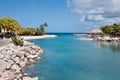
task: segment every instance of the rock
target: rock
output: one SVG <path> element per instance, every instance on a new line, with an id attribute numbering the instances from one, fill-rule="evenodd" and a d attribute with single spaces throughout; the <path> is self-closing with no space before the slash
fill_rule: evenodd
<path id="1" fill-rule="evenodd" d="M 29 59 L 28 65 L 29 64 L 31 64 L 35 62 L 33 59 Z"/>
<path id="2" fill-rule="evenodd" d="M 0 68 L 0 77 L 2 75 L 3 71 L 4 70 Z M 0 80 L 1 80 L 1 79 L 0 78 Z"/>
<path id="3" fill-rule="evenodd" d="M 2 77 L 0 77 L 0 80 L 8 80 Z"/>
<path id="4" fill-rule="evenodd" d="M 41 58 L 40 59 L 39 54 L 43 52 L 43 50 L 39 47 L 35 45 L 32 43 L 26 42 L 25 40 L 25 43 L 23 47 L 16 46 L 11 43 L 9 46 L 6 46 L 2 48 L 0 48 L 0 80 L 38 80 L 38 78 L 37 77 L 33 78 L 27 77 L 22 77 L 26 75 L 22 73 L 25 71 L 22 71 L 24 67 L 27 63 L 31 64 L 35 62 L 35 60 L 40 60 Z"/>
<path id="5" fill-rule="evenodd" d="M 19 57 L 15 57 L 14 60 L 17 64 L 20 62 L 20 61 Z"/>
<path id="6" fill-rule="evenodd" d="M 15 54 L 14 54 L 13 55 L 12 53 L 11 58 L 13 61 L 16 56 Z"/>
<path id="7" fill-rule="evenodd" d="M 0 69 L 5 70 L 3 69 L 7 69 L 6 68 L 7 63 L 4 61 L 0 60 Z"/>
<path id="8" fill-rule="evenodd" d="M 2 54 L 0 54 L 0 59 L 3 59 L 4 57 L 4 55 Z"/>
<path id="9" fill-rule="evenodd" d="M 41 57 L 37 57 L 36 59 L 37 61 L 41 60 Z"/>
<path id="10" fill-rule="evenodd" d="M 21 80 L 21 79 L 23 75 L 21 73 L 16 75 L 18 76 L 17 77 L 16 76 L 17 80 Z"/>
<path id="11" fill-rule="evenodd" d="M 28 55 L 27 58 L 32 59 L 33 59 L 39 56 L 37 55 Z"/>
<path id="12" fill-rule="evenodd" d="M 7 50 L 3 49 L 1 51 L 2 54 L 6 53 L 6 51 Z"/>
<path id="13" fill-rule="evenodd" d="M 28 74 L 27 73 L 23 73 L 23 76 L 28 76 Z"/>
<path id="14" fill-rule="evenodd" d="M 14 65 L 14 61 L 12 60 L 8 60 L 8 62 L 7 60 L 8 64 L 12 65 L 13 63 Z"/>
<path id="15" fill-rule="evenodd" d="M 15 74 L 10 71 L 5 71 L 4 73 L 3 71 L 2 77 L 8 80 L 13 80 L 15 76 L 13 75 Z"/>
<path id="16" fill-rule="evenodd" d="M 25 55 L 26 57 L 30 55 L 30 53 L 25 53 Z"/>
<path id="17" fill-rule="evenodd" d="M 15 70 L 19 70 L 20 69 L 18 65 L 14 63 L 11 68 L 11 69 Z"/>
<path id="18" fill-rule="evenodd" d="M 39 54 L 43 54 L 45 52 L 43 50 L 39 50 L 38 52 Z"/>
<path id="19" fill-rule="evenodd" d="M 21 68 L 18 68 L 15 73 L 20 73 L 21 71 L 20 72 Z"/>
<path id="20" fill-rule="evenodd" d="M 23 77 L 23 80 L 38 80 L 38 77 L 33 78 L 27 77 Z"/>
<path id="21" fill-rule="evenodd" d="M 27 63 L 25 62 L 21 61 L 19 64 L 22 69 L 25 65 Z"/>
<path id="22" fill-rule="evenodd" d="M 25 62 L 26 62 L 27 64 L 28 60 L 25 56 L 24 61 Z"/>
<path id="23" fill-rule="evenodd" d="M 6 69 L 10 69 L 10 68 L 12 64 L 12 63 L 7 62 L 6 67 Z"/>
<path id="24" fill-rule="evenodd" d="M 23 57 L 24 57 L 24 53 L 22 51 L 16 54 L 16 56 L 20 58 Z"/>

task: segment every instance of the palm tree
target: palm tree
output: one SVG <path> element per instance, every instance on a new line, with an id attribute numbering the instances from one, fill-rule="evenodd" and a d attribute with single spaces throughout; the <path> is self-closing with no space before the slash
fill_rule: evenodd
<path id="1" fill-rule="evenodd" d="M 49 26 L 48 25 L 46 22 L 42 25 L 45 27 Z"/>
<path id="2" fill-rule="evenodd" d="M 40 25 L 40 35 L 44 35 L 45 33 L 44 26 L 42 25 Z"/>
<path id="3" fill-rule="evenodd" d="M 43 24 L 41 24 L 40 27 L 40 35 L 44 35 L 45 33 L 45 29 L 43 29 L 49 25 L 46 23 Z"/>

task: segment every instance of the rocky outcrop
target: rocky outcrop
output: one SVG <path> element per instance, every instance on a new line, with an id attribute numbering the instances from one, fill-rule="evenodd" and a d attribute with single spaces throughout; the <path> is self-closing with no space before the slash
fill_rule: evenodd
<path id="1" fill-rule="evenodd" d="M 25 40 L 24 45 L 23 47 L 17 46 L 16 46 L 13 44 L 12 43 L 8 45 L 1 48 L 0 49 L 0 80 L 38 80 L 37 76 L 36 78 L 24 77 L 25 76 L 24 73 L 23 68 L 24 68 L 26 64 L 30 64 L 35 62 L 35 61 L 40 59 L 39 55 L 42 53 L 43 53 L 43 51 L 40 47 L 35 45 L 32 43 L 26 42 Z"/>

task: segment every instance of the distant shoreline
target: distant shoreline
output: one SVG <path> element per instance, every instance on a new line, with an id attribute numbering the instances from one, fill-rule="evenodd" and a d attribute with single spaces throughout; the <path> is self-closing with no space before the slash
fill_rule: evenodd
<path id="1" fill-rule="evenodd" d="M 54 38 L 58 36 L 55 35 L 45 35 L 41 36 L 19 36 L 25 40 L 38 39 L 50 38 Z"/>

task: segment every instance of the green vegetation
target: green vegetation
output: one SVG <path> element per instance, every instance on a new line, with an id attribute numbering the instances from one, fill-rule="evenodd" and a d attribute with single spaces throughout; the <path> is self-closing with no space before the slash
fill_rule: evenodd
<path id="1" fill-rule="evenodd" d="M 43 23 L 45 24 L 41 24 L 39 28 L 21 28 L 18 33 L 18 35 L 37 35 L 35 36 L 39 35 L 37 36 L 41 35 L 44 35 L 45 33 L 45 29 L 44 28 L 48 26 L 47 23 Z"/>
<path id="2" fill-rule="evenodd" d="M 23 40 L 18 39 L 17 36 L 18 35 L 38 35 L 38 36 L 46 34 L 45 33 L 45 29 L 43 29 L 49 25 L 47 23 L 41 24 L 39 28 L 24 28 L 20 27 L 19 23 L 15 20 L 11 18 L 6 17 L 4 18 L 0 18 L 0 35 L 7 38 L 11 38 L 13 43 L 17 46 L 21 46 L 21 48 L 24 44 Z"/>
<path id="3" fill-rule="evenodd" d="M 44 35 L 45 33 L 44 27 L 47 27 L 48 26 L 47 23 L 43 23 L 45 24 L 40 25 L 40 35 Z"/>
<path id="4" fill-rule="evenodd" d="M 114 23 L 113 25 L 109 25 L 103 26 L 100 28 L 104 34 L 109 35 L 113 35 L 114 37 L 116 33 L 120 33 L 120 24 L 118 24 Z"/>
<path id="5" fill-rule="evenodd" d="M 17 46 L 21 46 L 21 48 L 24 44 L 23 40 L 20 40 L 16 38 L 12 38 L 12 42 Z"/>
<path id="6" fill-rule="evenodd" d="M 9 37 L 7 38 L 11 37 L 15 37 L 15 35 L 44 35 L 45 33 L 45 29 L 43 29 L 49 25 L 47 23 L 41 24 L 39 28 L 24 28 L 20 27 L 19 23 L 15 20 L 11 18 L 5 17 L 4 18 L 0 18 L 0 32 L 3 32 L 1 34 L 5 36 L 3 37 Z M 1 31 L 5 30 L 4 31 L 4 32 Z"/>
<path id="7" fill-rule="evenodd" d="M 2 32 L 1 34 L 5 36 L 3 37 L 7 37 L 8 38 L 13 36 L 14 34 L 14 37 L 17 31 L 18 29 L 19 31 L 20 27 L 19 23 L 15 20 L 11 18 L 5 18 L 7 17 L 3 18 L 0 18 L 0 32 Z M 4 32 L 1 31 L 3 30 Z M 10 36 L 10 34 L 11 34 L 11 35 Z"/>
<path id="8" fill-rule="evenodd" d="M 10 32 L 17 31 L 20 27 L 19 23 L 15 20 L 11 18 L 0 18 L 0 28 L 4 30 L 5 31 Z"/>

